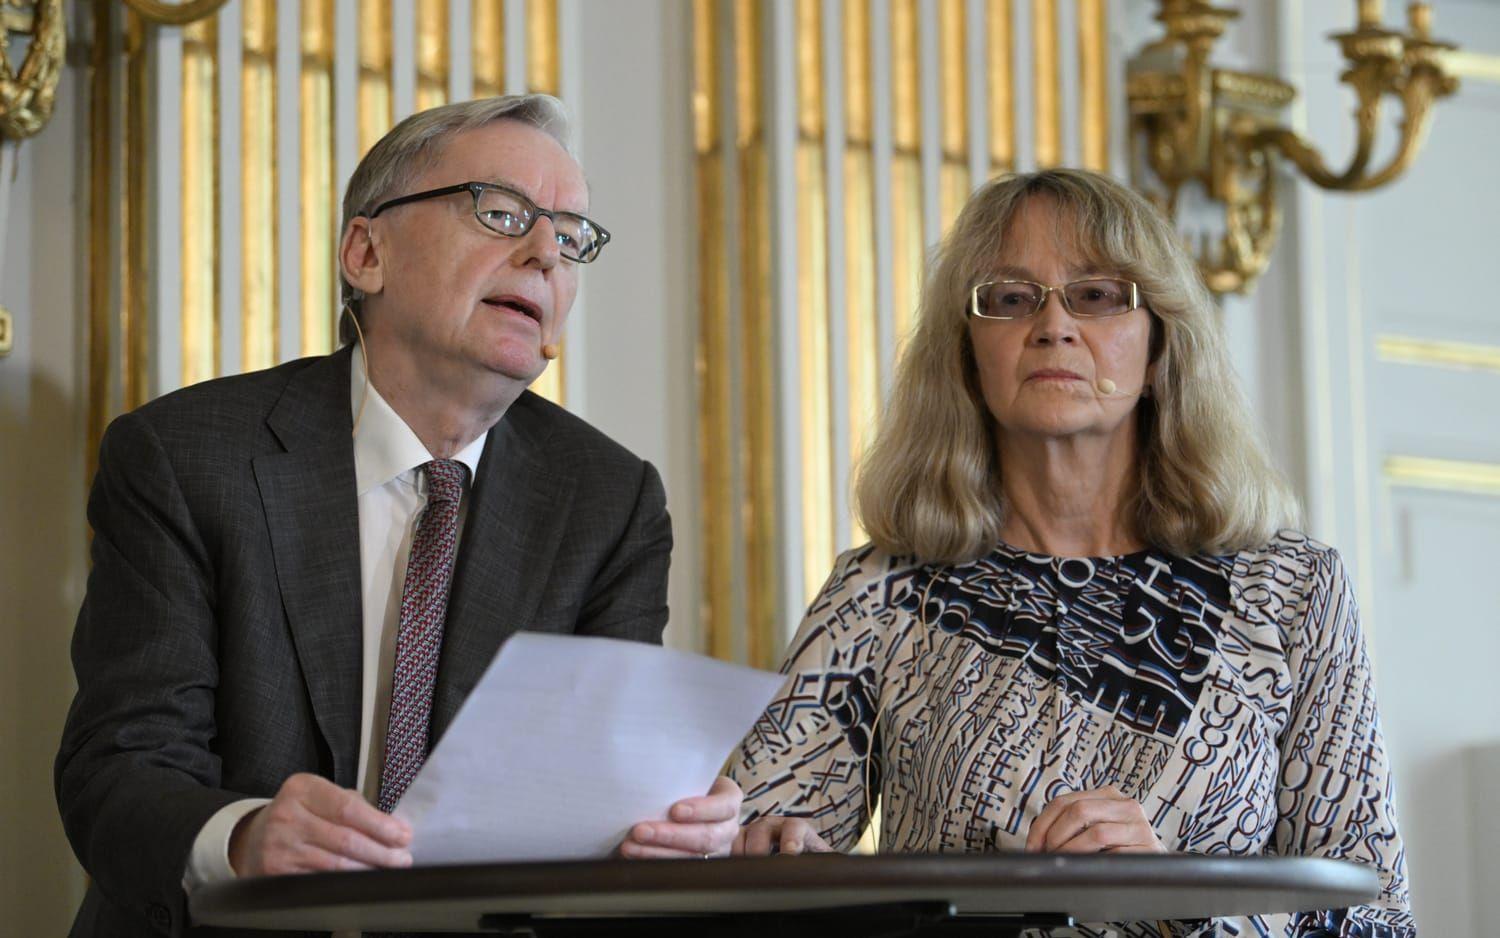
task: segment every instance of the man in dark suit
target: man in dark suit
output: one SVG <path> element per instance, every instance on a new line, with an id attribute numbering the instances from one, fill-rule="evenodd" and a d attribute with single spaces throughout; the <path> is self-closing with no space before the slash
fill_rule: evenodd
<path id="1" fill-rule="evenodd" d="M 554 99 L 526 96 L 452 105 L 412 116 L 371 149 L 349 182 L 339 260 L 355 343 L 334 354 L 179 390 L 117 420 L 105 435 L 90 502 L 94 565 L 72 645 L 79 685 L 56 762 L 57 793 L 66 831 L 91 880 L 74 935 L 180 934 L 190 930 L 184 896 L 201 884 L 237 876 L 410 864 L 408 827 L 387 813 L 507 636 L 521 629 L 660 641 L 672 534 L 656 470 L 577 418 L 525 390 L 546 365 L 576 292 L 579 264 L 593 260 L 610 236 L 586 217 L 589 190 L 566 145 L 565 118 Z M 620 852 L 629 857 L 725 853 L 736 829 L 739 789 L 722 779 L 708 795 L 674 805 L 670 821 L 639 824 Z"/>

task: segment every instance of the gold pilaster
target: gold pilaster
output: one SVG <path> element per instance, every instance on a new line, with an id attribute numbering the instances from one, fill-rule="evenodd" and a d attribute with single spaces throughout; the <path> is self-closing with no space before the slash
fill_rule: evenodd
<path id="1" fill-rule="evenodd" d="M 185 386 L 216 376 L 219 370 L 220 334 L 219 243 L 217 221 L 219 217 L 218 28 L 216 15 L 194 22 L 183 28 L 182 79 L 182 247 L 181 386 Z"/>
<path id="2" fill-rule="evenodd" d="M 527 42 L 527 77 L 528 91 L 559 95 L 560 84 L 558 8 L 556 0 L 527 0 L 526 12 Z M 546 337 L 558 346 L 563 355 L 548 363 L 544 371 L 531 386 L 532 391 L 547 399 L 559 404 L 565 404 L 565 377 L 566 345 L 561 335 Z"/>
<path id="3" fill-rule="evenodd" d="M 1033 55 L 1035 155 L 1037 166 L 1043 168 L 1058 166 L 1062 161 L 1061 118 L 1061 77 L 1059 60 L 1057 0 L 1034 0 L 1032 7 L 1033 27 Z"/>
<path id="4" fill-rule="evenodd" d="M 702 489 L 700 495 L 703 571 L 700 621 L 705 629 L 709 654 L 722 659 L 734 659 L 735 644 L 733 604 L 734 549 L 732 544 L 735 508 L 732 474 L 734 446 L 730 371 L 731 351 L 730 328 L 729 256 L 727 239 L 720 236 L 727 224 L 720 118 L 717 42 L 720 26 L 717 0 L 693 0 L 693 111 L 698 201 L 699 330 L 695 361 L 698 401 L 699 458 Z"/>
<path id="5" fill-rule="evenodd" d="M 967 200 L 970 191 L 968 109 L 968 84 L 965 0 L 940 0 L 938 14 L 940 86 L 942 90 L 941 161 L 939 176 L 939 214 L 941 228 L 946 231 Z"/>
<path id="6" fill-rule="evenodd" d="M 89 227 L 89 278 L 87 446 L 87 484 L 92 482 L 97 466 L 99 445 L 110 415 L 110 285 L 113 274 L 110 258 L 110 234 L 108 225 L 97 224 Z M 92 8 L 93 34 L 89 58 L 90 102 L 89 107 L 90 137 L 90 211 L 105 214 L 110 201 L 110 181 L 112 173 L 113 101 L 114 84 L 110 72 L 110 43 L 116 27 L 114 0 L 94 0 Z"/>
<path id="7" fill-rule="evenodd" d="M 504 0 L 473 0 L 471 9 L 473 94 L 475 98 L 499 96 L 505 94 L 505 27 Z"/>
<path id="8" fill-rule="evenodd" d="M 388 0 L 360 0 L 358 30 L 359 79 L 358 84 L 358 134 L 360 155 L 365 153 L 391 128 L 393 119 L 391 7 Z"/>
<path id="9" fill-rule="evenodd" d="M 127 10 L 124 47 L 126 77 L 124 199 L 122 204 L 121 297 L 121 369 L 124 410 L 131 410 L 146 402 L 149 392 L 148 357 L 149 325 L 146 300 L 148 248 L 147 242 L 146 205 L 147 158 L 145 148 L 147 129 L 147 82 L 146 23 L 134 10 Z"/>
<path id="10" fill-rule="evenodd" d="M 335 246 L 340 233 L 337 227 L 338 211 L 334 196 L 333 85 L 334 17 L 333 0 L 301 0 L 301 61 L 299 79 L 300 157 L 301 352 L 305 355 L 325 354 L 333 348 L 339 309 L 336 297 Z"/>
<path id="11" fill-rule="evenodd" d="M 921 159 L 919 34 L 917 0 L 891 0 L 891 76 L 893 109 L 891 185 L 892 217 L 891 227 L 895 333 L 899 344 L 913 325 L 920 294 L 924 247 Z"/>
<path id="12" fill-rule="evenodd" d="M 447 103 L 450 71 L 448 0 L 418 0 L 417 15 L 417 48 L 418 70 L 416 93 L 417 110 L 424 110 Z"/>
<path id="13" fill-rule="evenodd" d="M 1082 165 L 1086 168 L 1102 172 L 1109 168 L 1109 94 L 1107 9 L 1105 0 L 1077 0 L 1080 95 L 1079 120 Z"/>
<path id="14" fill-rule="evenodd" d="M 277 284 L 278 230 L 278 178 L 276 160 L 277 122 L 275 62 L 277 9 L 274 0 L 242 0 L 243 23 L 241 172 L 242 200 L 241 231 L 242 269 L 242 368 L 247 371 L 272 366 L 278 359 L 280 322 Z"/>
<path id="15" fill-rule="evenodd" d="M 844 7 L 844 70 L 846 137 L 843 159 L 844 181 L 845 315 L 847 349 L 849 453 L 852 464 L 862 456 L 868 434 L 873 431 L 880 404 L 880 383 L 873 163 L 873 91 L 871 56 L 870 0 L 847 0 Z M 856 520 L 851 518 L 851 540 L 857 544 L 866 539 Z"/>
<path id="16" fill-rule="evenodd" d="M 802 461 L 801 496 L 804 555 L 804 597 L 811 600 L 825 579 L 835 554 L 832 499 L 832 465 L 831 384 L 829 359 L 828 236 L 826 207 L 825 134 L 821 0 L 796 0 L 798 135 L 796 148 L 798 265 L 798 304 L 800 436 Z"/>
<path id="17" fill-rule="evenodd" d="M 986 11 L 987 55 L 987 81 L 988 89 L 990 174 L 996 176 L 1014 171 L 1016 162 L 1015 120 L 1014 113 L 1014 73 L 1012 7 L 1010 0 L 988 0 Z"/>
<path id="18" fill-rule="evenodd" d="M 748 663 L 763 667 L 774 666 L 780 651 L 777 516 L 776 350 L 772 287 L 769 162 L 762 92 L 768 81 L 762 54 L 761 4 L 756 0 L 733 0 L 737 160 L 739 187 L 740 366 L 743 440 L 739 449 L 743 482 L 741 512 L 746 562 L 744 574 Z"/>

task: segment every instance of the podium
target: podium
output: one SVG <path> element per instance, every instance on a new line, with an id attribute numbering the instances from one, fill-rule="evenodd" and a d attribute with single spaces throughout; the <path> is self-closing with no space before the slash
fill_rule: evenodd
<path id="1" fill-rule="evenodd" d="M 1346 861 L 1306 858 L 1169 855 L 1049 855 L 1005 853 L 854 856 L 828 854 L 699 860 L 550 862 L 444 866 L 247 879 L 204 887 L 193 894 L 189 905 L 195 923 L 228 927 L 315 931 L 481 932 L 550 938 L 629 935 L 759 935 L 787 938 L 803 935 L 1014 935 L 1027 928 L 1061 927 L 1084 922 L 1160 921 L 1342 908 L 1371 901 L 1380 887 L 1375 871 Z"/>

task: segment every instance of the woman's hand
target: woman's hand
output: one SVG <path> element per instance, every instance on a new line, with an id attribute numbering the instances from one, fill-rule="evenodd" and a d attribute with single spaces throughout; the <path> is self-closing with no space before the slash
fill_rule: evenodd
<path id="1" fill-rule="evenodd" d="M 732 854 L 736 856 L 764 856 L 772 853 L 789 854 L 833 852 L 831 848 L 804 818 L 771 816 L 759 819 L 744 827 L 734 839 Z"/>
<path id="2" fill-rule="evenodd" d="M 739 814 L 743 796 L 740 788 L 729 778 L 720 776 L 711 787 L 707 795 L 684 799 L 673 804 L 668 812 L 668 820 L 644 822 L 634 825 L 618 849 L 619 856 L 630 859 L 707 857 L 727 854 L 739 831 Z"/>
<path id="3" fill-rule="evenodd" d="M 1030 827 L 1025 849 L 1029 852 L 1080 853 L 1116 852 L 1123 853 L 1168 853 L 1147 820 L 1144 807 L 1111 785 L 1103 788 L 1065 794 L 1048 803 Z"/>

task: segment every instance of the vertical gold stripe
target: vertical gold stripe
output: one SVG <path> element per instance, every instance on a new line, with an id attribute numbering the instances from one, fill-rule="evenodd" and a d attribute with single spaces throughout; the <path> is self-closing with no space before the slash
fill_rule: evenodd
<path id="1" fill-rule="evenodd" d="M 706 630 L 708 651 L 714 656 L 726 660 L 734 658 L 735 644 L 732 595 L 734 504 L 732 485 L 733 434 L 730 376 L 730 308 L 728 239 L 720 236 L 726 223 L 723 158 L 721 152 L 717 40 L 719 30 L 717 0 L 693 0 L 693 116 L 697 174 L 699 230 L 706 235 L 697 239 L 699 270 L 699 332 L 695 365 L 699 398 L 698 418 L 701 489 L 701 529 L 703 537 L 703 590 L 700 620 Z"/>
<path id="2" fill-rule="evenodd" d="M 95 224 L 89 227 L 89 281 L 87 449 L 87 473 L 85 484 L 91 484 L 96 471 L 99 445 L 109 417 L 109 349 L 110 283 L 112 275 L 110 224 Z M 96 212 L 103 212 L 110 203 L 110 180 L 112 172 L 112 93 L 114 86 L 110 72 L 109 43 L 114 31 L 115 0 L 95 0 L 92 12 L 94 40 L 90 47 L 90 96 L 89 111 L 90 133 L 90 201 Z"/>
<path id="3" fill-rule="evenodd" d="M 831 383 L 829 360 L 828 242 L 826 204 L 825 123 L 823 94 L 821 0 L 796 0 L 797 56 L 798 139 L 796 149 L 798 266 L 798 316 L 802 465 L 801 492 L 804 553 L 804 597 L 810 602 L 825 579 L 834 557 L 832 470 Z"/>
<path id="4" fill-rule="evenodd" d="M 742 510 L 746 562 L 745 579 L 746 623 L 750 664 L 763 667 L 774 666 L 779 653 L 778 606 L 779 589 L 776 505 L 778 501 L 775 393 L 777 369 L 772 289 L 769 158 L 762 109 L 767 77 L 762 55 L 761 4 L 756 0 L 734 0 L 736 140 L 739 179 L 740 249 L 740 339 L 743 442 L 739 449 L 743 481 Z"/>
<path id="5" fill-rule="evenodd" d="M 387 0 L 360 0 L 358 48 L 359 66 L 358 99 L 358 137 L 361 156 L 368 151 L 391 127 L 393 119 L 393 106 L 391 89 L 392 73 L 391 7 Z"/>
<path id="6" fill-rule="evenodd" d="M 273 0 L 243 0 L 242 127 L 242 224 L 241 235 L 243 279 L 242 294 L 242 368 L 247 371 L 271 366 L 278 359 L 280 322 L 277 295 L 277 220 L 278 186 L 276 159 L 277 120 L 275 64 L 276 60 L 276 6 Z"/>
<path id="7" fill-rule="evenodd" d="M 335 253 L 338 234 L 334 196 L 333 85 L 334 23 L 333 0 L 301 0 L 300 125 L 301 350 L 304 355 L 326 354 L 333 347 L 339 308 L 335 302 Z"/>
<path id="8" fill-rule="evenodd" d="M 471 10 L 473 95 L 477 98 L 498 96 L 505 94 L 505 29 L 504 0 L 473 0 Z"/>
<path id="9" fill-rule="evenodd" d="M 891 166 L 894 318 L 898 343 L 911 328 L 919 300 L 924 248 L 920 136 L 920 86 L 917 0 L 891 0 L 891 72 L 893 107 L 893 149 Z"/>
<path id="10" fill-rule="evenodd" d="M 418 0 L 417 18 L 418 39 L 417 44 L 418 72 L 416 94 L 417 109 L 423 110 L 441 105 L 447 102 L 449 79 L 449 43 L 448 0 Z"/>
<path id="11" fill-rule="evenodd" d="M 558 13 L 556 0 L 527 0 L 526 23 L 528 36 L 527 53 L 527 82 L 529 91 L 556 95 L 559 91 L 559 50 Z M 565 357 L 560 357 L 548 364 L 545 370 L 531 386 L 532 391 L 547 399 L 560 404 L 565 404 Z M 565 343 L 560 335 L 548 337 L 565 353 Z"/>
<path id="12" fill-rule="evenodd" d="M 1042 168 L 1057 166 L 1062 160 L 1061 132 L 1061 80 L 1058 51 L 1058 21 L 1057 0 L 1034 0 L 1032 11 L 1035 112 L 1035 153 L 1037 165 Z"/>
<path id="13" fill-rule="evenodd" d="M 991 175 L 1000 175 L 1014 171 L 1016 153 L 1014 103 L 1014 69 L 1012 23 L 1012 5 L 1010 0 L 988 0 L 987 15 L 987 48 Z"/>
<path id="14" fill-rule="evenodd" d="M 870 9 L 869 0 L 848 0 L 844 12 L 845 80 L 847 137 L 844 156 L 845 311 L 849 400 L 849 451 L 851 462 L 858 462 L 879 411 L 880 387 L 874 194 L 872 142 L 873 138 Z M 855 520 L 851 519 L 852 543 L 861 543 L 866 537 Z"/>
<path id="15" fill-rule="evenodd" d="M 942 160 L 940 170 L 939 207 L 940 223 L 943 230 L 948 228 L 966 201 L 970 186 L 968 166 L 968 83 L 966 45 L 966 21 L 965 0 L 940 0 L 939 10 L 940 76 L 942 95 Z"/>
<path id="16" fill-rule="evenodd" d="M 559 88 L 559 59 L 558 12 L 556 0 L 527 0 L 526 21 L 528 37 L 527 82 L 529 91 L 557 95 Z"/>
<path id="17" fill-rule="evenodd" d="M 147 57 L 144 21 L 133 11 L 127 11 L 125 51 L 126 58 L 125 197 L 122 209 L 124 244 L 122 254 L 121 285 L 123 406 L 128 411 L 146 403 L 148 395 L 148 327 L 146 295 L 148 245 L 146 230 L 146 187 L 147 157 L 145 151 L 147 127 Z"/>
<path id="18" fill-rule="evenodd" d="M 1086 168 L 1098 171 L 1107 171 L 1109 159 L 1109 114 L 1108 101 L 1107 10 L 1105 0 L 1078 0 L 1080 89 L 1080 110 L 1079 115 L 1082 165 Z"/>
<path id="19" fill-rule="evenodd" d="M 182 386 L 186 386 L 217 375 L 219 362 L 218 207 L 218 101 L 217 15 L 190 24 L 183 29 L 182 150 Z"/>

